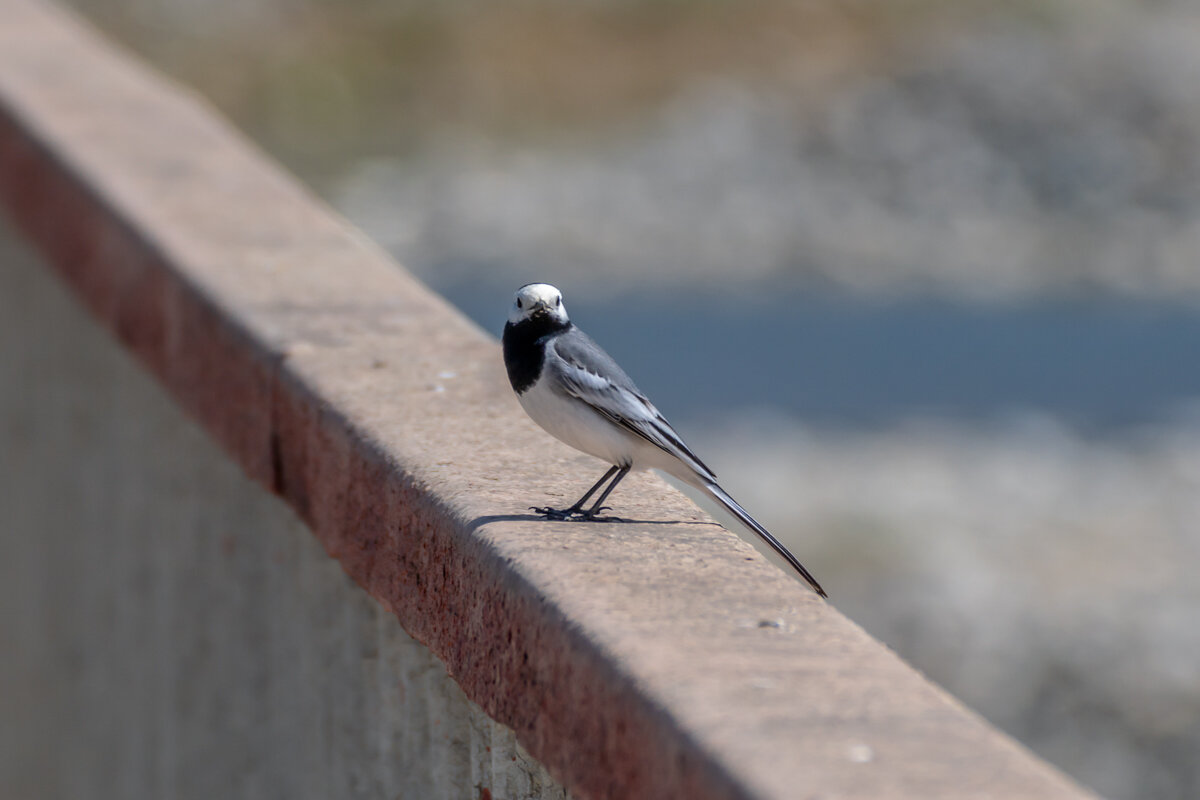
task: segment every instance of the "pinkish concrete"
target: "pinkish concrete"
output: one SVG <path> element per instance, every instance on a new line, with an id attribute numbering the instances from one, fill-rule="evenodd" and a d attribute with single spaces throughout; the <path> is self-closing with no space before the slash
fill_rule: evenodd
<path id="1" fill-rule="evenodd" d="M 111 50 L 67 15 L 35 0 L 0 0 L 0 195 L 14 218 L 89 306 L 252 476 L 288 500 L 349 574 L 442 659 L 467 693 L 516 735 L 578 797 L 786 798 L 1083 797 L 1086 793 L 947 697 L 850 622 L 654 478 L 629 479 L 622 487 L 622 513 L 638 522 L 598 525 L 543 522 L 525 509 L 555 491 L 565 498 L 595 479 L 596 464 L 559 446 L 525 419 L 505 384 L 496 343 L 404 272 L 277 169 L 198 101 Z"/>

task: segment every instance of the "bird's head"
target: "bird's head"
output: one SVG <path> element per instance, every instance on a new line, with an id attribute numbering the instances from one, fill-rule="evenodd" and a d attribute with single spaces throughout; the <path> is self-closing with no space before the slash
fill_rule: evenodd
<path id="1" fill-rule="evenodd" d="M 516 291 L 513 304 L 509 313 L 508 321 L 515 325 L 526 320 L 543 318 L 565 325 L 568 319 L 561 292 L 554 286 L 543 283 L 532 283 L 521 287 Z"/>

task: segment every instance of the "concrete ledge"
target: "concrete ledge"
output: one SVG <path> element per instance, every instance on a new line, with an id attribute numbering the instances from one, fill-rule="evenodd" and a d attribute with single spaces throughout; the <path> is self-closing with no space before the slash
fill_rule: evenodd
<path id="1" fill-rule="evenodd" d="M 515 740 L 515 734 L 468 700 L 437 658 L 346 576 L 290 509 L 247 477 L 116 342 L 80 309 L 51 271 L 11 242 L 9 226 L 0 227 L 0 618 L 0 797 L 38 800 L 158 798 L 209 800 L 216 798 L 409 798 L 425 800 L 493 797 L 506 800 L 566 800 L 566 793 Z"/>
<path id="2" fill-rule="evenodd" d="M 640 521 L 600 526 L 542 522 L 525 510 L 555 490 L 565 498 L 595 479 L 597 464 L 558 445 L 523 417 L 504 380 L 497 344 L 344 224 L 195 99 L 109 48 L 67 15 L 35 0 L 0 0 L 0 195 L 13 218 L 92 310 L 252 476 L 290 503 L 348 574 L 445 662 L 461 687 L 579 797 L 785 798 L 1084 797 L 1086 793 L 967 711 L 795 581 L 655 479 L 632 479 L 622 486 L 622 513 Z M 508 298 L 497 298 L 499 322 Z"/>

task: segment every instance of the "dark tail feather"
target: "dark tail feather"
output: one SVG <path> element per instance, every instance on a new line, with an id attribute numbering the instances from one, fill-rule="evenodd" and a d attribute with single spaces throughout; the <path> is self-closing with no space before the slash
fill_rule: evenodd
<path id="1" fill-rule="evenodd" d="M 790 551 L 752 517 L 731 497 L 719 486 L 714 483 L 703 487 L 709 495 L 754 532 L 792 566 L 796 571 L 812 588 L 821 597 L 829 597 L 824 590 L 808 571 Z"/>

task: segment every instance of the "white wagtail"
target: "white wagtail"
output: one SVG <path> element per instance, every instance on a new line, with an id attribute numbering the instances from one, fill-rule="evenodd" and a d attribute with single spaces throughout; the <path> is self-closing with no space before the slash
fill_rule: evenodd
<path id="1" fill-rule="evenodd" d="M 589 337 L 570 322 L 559 289 L 547 284 L 534 283 L 518 288 L 503 335 L 503 353 L 509 379 L 523 408 L 536 423 L 564 443 L 614 465 L 570 508 L 530 507 L 547 518 L 597 520 L 607 497 L 631 470 L 657 468 L 708 494 L 766 542 L 796 570 L 821 597 L 827 594 L 796 557 L 717 484 L 715 474 L 689 449 L 669 423 L 610 356 Z M 584 504 L 611 478 L 595 503 L 585 511 Z"/>

